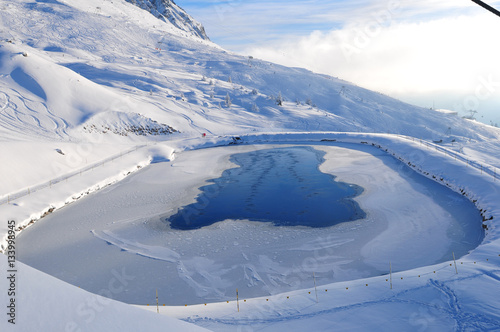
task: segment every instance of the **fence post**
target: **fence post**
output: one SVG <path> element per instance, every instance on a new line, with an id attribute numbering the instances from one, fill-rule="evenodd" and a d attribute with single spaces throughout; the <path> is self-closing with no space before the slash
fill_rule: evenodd
<path id="1" fill-rule="evenodd" d="M 317 303 L 319 303 L 317 290 L 315 277 L 315 273 L 313 271 L 313 278 L 315 290 L 316 300 Z"/>
<path id="2" fill-rule="evenodd" d="M 239 295 L 238 288 L 236 288 L 236 292 L 237 304 L 237 309 L 238 313 L 240 311 L 239 304 Z"/>
<path id="3" fill-rule="evenodd" d="M 157 309 L 157 313 L 159 313 L 159 309 L 158 298 L 158 291 L 156 288 L 156 299 Z"/>
<path id="4" fill-rule="evenodd" d="M 454 252 L 452 252 L 454 263 L 455 268 L 456 272 L 457 275 L 458 273 L 455 257 Z"/>
<path id="5" fill-rule="evenodd" d="M 394 288 L 392 286 L 392 262 L 390 262 L 390 289 Z"/>

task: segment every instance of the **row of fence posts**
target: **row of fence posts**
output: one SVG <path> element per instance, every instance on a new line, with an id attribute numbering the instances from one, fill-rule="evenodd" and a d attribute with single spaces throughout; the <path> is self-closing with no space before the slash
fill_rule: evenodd
<path id="1" fill-rule="evenodd" d="M 133 151 L 137 151 L 139 147 L 137 146 L 136 145 L 135 149 L 131 150 L 130 151 L 125 153 L 122 151 L 119 156 L 114 157 L 110 158 L 113 163 L 115 159 L 123 157 L 124 154 L 127 154 Z M 14 200 L 21 197 L 26 196 L 26 194 L 20 194 L 19 196 L 11 198 L 11 195 L 8 195 L 7 200 L 7 204 L 9 204 Z M 52 188 L 52 185 L 57 183 L 59 183 L 54 180 L 50 180 L 49 183 L 49 188 Z M 31 188 L 28 187 L 27 191 L 27 195 L 31 195 Z M 67 183 L 68 178 L 75 176 L 77 174 L 73 174 L 75 175 L 68 176 L 64 179 Z M 90 170 L 92 170 L 93 171 L 96 166 L 97 165 L 92 165 Z M 78 174 L 81 176 L 84 171 L 80 170 Z M 104 160 L 100 166 L 104 166 L 106 162 Z M 86 158 L 85 161 L 87 163 Z M 43 186 L 42 188 L 39 189 L 43 189 Z M 1 202 L 0 205 L 2 204 Z"/>
<path id="2" fill-rule="evenodd" d="M 389 262 L 389 278 L 385 280 L 388 281 L 392 291 L 393 287 L 392 262 Z M 315 272 L 312 273 L 315 295 L 316 303 L 319 303 L 318 291 L 316 281 Z M 239 295 L 239 291 L 236 287 L 236 298 L 237 312 L 240 312 Z M 456 275 L 458 273 L 458 269 L 454 252 L 452 252 L 453 263 Z M 157 313 L 159 313 L 159 308 L 158 289 L 156 289 L 156 301 Z M 286 296 L 288 300 L 291 296 Z M 437 269 L 432 272 L 436 273 Z M 203 305 L 207 306 L 207 302 Z M 230 300 L 225 302 L 230 303 Z M 189 306 L 186 303 L 185 307 Z M 449 266 L 453 266 L 450 263 Z M 418 275 L 419 278 L 422 275 Z M 350 289 L 347 286 L 346 289 Z M 309 291 L 308 294 L 312 294 Z M 270 301 L 267 298 L 266 301 Z M 248 300 L 244 300 L 245 303 Z M 149 307 L 149 304 L 145 305 Z M 325 293 L 327 290 L 325 288 Z M 368 286 L 368 283 L 365 285 Z M 403 279 L 403 277 L 400 278 Z M 165 306 L 165 304 L 162 305 Z"/>
<path id="3" fill-rule="evenodd" d="M 493 167 L 493 173 L 492 175 L 493 177 L 495 183 L 497 178 L 496 171 L 496 167 Z M 429 145 L 427 142 L 423 143 L 422 139 L 420 139 L 420 143 L 421 145 L 424 144 L 428 150 L 429 147 Z M 479 163 L 481 175 L 483 174 L 483 165 Z M 469 165 L 469 160 L 467 159 L 465 159 L 466 164 L 467 168 Z M 455 159 L 456 160 L 457 160 L 457 156 L 455 152 L 453 155 Z M 446 156 L 447 154 L 446 150 L 442 149 L 443 152 Z M 436 151 L 439 151 L 437 146 L 435 146 Z M 407 138 L 405 137 L 403 136 L 403 138 Z M 414 139 L 413 140 L 414 142 Z M 472 164 L 471 165 L 472 167 Z"/>

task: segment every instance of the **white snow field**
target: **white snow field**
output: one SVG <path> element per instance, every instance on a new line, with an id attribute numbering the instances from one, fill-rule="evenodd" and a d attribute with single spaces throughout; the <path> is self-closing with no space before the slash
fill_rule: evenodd
<path id="1" fill-rule="evenodd" d="M 168 1 L 156 1 L 173 10 L 175 21 L 163 20 L 124 0 L 0 0 L 0 237 L 1 261 L 0 303 L 3 309 L 0 331 L 131 331 L 161 329 L 172 331 L 208 330 L 219 331 L 329 331 L 333 330 L 484 331 L 500 330 L 500 235 L 497 224 L 500 219 L 500 129 L 456 116 L 413 106 L 336 78 L 320 75 L 298 68 L 289 68 L 227 52 L 196 33 L 201 26 Z M 228 160 L 233 153 L 286 146 L 309 146 L 327 153 L 319 169 L 340 181 L 364 187 L 363 193 L 355 198 L 367 217 L 325 228 L 277 227 L 269 223 L 246 220 L 225 220 L 201 229 L 187 231 L 171 230 L 164 219 L 197 199 L 200 187 L 235 165 Z M 152 2 L 144 0 L 137 3 L 147 9 Z M 160 307 L 156 308 L 156 288 Z"/>

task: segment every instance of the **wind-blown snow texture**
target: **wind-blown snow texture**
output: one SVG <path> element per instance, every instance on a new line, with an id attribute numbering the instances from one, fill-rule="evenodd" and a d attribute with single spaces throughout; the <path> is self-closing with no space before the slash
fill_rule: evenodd
<path id="1" fill-rule="evenodd" d="M 249 300 L 239 315 L 226 302 L 210 306 L 166 308 L 161 312 L 216 330 L 252 329 L 269 330 L 340 330 L 344 329 L 387 330 L 499 329 L 500 313 L 498 307 L 500 236 L 497 225 L 500 218 L 498 168 L 500 164 L 500 129 L 432 110 L 416 107 L 334 77 L 315 74 L 303 69 L 285 67 L 225 51 L 207 39 L 202 27 L 171 1 L 134 1 L 139 7 L 124 0 L 105 1 L 99 0 L 0 0 L 0 184 L 0 234 L 4 251 L 8 220 L 14 220 L 20 229 L 48 213 L 125 177 L 150 163 L 173 160 L 182 151 L 238 142 L 233 136 L 242 136 L 245 143 L 270 142 L 318 142 L 325 139 L 356 143 L 367 142 L 398 158 L 415 170 L 467 197 L 481 210 L 488 230 L 483 244 L 462 258 L 458 275 L 445 263 L 399 273 L 396 278 L 402 280 L 392 292 L 380 277 L 333 284 L 320 296 L 319 303 L 302 291 L 261 299 Z M 87 301 L 80 289 L 47 277 L 24 264 L 19 272 L 18 330 L 32 330 L 41 326 L 46 330 L 60 330 L 62 320 L 70 313 L 81 330 L 134 329 L 133 320 L 148 321 L 150 325 L 181 329 L 179 324 L 110 301 L 108 309 L 94 311 L 96 325 L 88 328 L 78 304 Z M 7 303 L 6 278 L 2 278 L 2 306 Z M 0 322 L 1 330 L 11 330 L 4 316 Z M 46 280 L 45 287 L 37 287 L 39 279 Z M 99 233 L 100 237 L 110 240 L 111 234 Z M 1 270 L 7 271 L 6 260 L 2 259 Z M 127 248 L 137 248 L 135 243 L 126 243 Z M 183 182 L 172 178 L 172 184 Z M 391 321 L 388 327 L 380 323 Z M 63 297 L 69 301 L 60 304 Z"/>

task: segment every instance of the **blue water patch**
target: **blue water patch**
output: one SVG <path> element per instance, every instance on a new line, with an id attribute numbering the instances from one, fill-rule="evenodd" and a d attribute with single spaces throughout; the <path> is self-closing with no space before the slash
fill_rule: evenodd
<path id="1" fill-rule="evenodd" d="M 360 186 L 335 181 L 335 177 L 321 172 L 318 167 L 323 161 L 324 152 L 308 147 L 287 147 L 261 150 L 233 155 L 230 160 L 241 167 L 225 170 L 219 179 L 208 180 L 212 184 L 199 188 L 202 192 L 195 203 L 183 207 L 174 215 L 166 219 L 174 229 L 188 230 L 201 228 L 226 219 L 240 220 L 247 219 L 254 221 L 271 222 L 277 226 L 329 227 L 339 223 L 364 218 L 366 214 L 352 198 L 359 195 L 363 190 Z"/>

